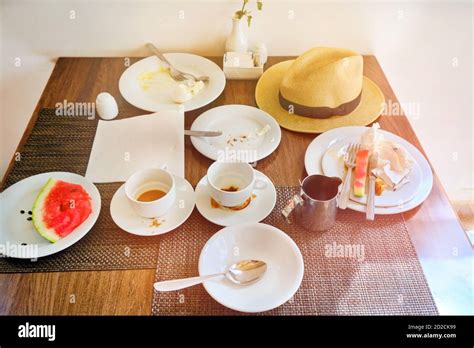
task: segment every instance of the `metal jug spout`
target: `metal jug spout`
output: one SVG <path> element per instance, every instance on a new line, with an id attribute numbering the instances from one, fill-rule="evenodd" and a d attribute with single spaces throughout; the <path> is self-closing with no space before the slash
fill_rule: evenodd
<path id="1" fill-rule="evenodd" d="M 303 195 L 307 198 L 316 201 L 330 201 L 336 198 L 339 190 L 339 186 L 342 184 L 342 180 L 338 177 L 330 177 L 323 175 L 312 175 L 307 177 L 302 181 L 301 186 L 301 190 Z"/>

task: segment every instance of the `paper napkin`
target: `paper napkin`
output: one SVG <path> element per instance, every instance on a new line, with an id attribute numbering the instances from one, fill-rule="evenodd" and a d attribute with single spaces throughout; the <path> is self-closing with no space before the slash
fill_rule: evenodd
<path id="1" fill-rule="evenodd" d="M 394 187 L 401 183 L 405 178 L 405 181 L 408 174 L 409 174 L 410 170 L 409 168 L 405 168 L 402 172 L 397 172 L 391 169 L 390 164 L 391 163 L 387 163 L 380 167 L 376 168 L 372 170 L 372 173 L 384 181 L 385 183 L 391 187 Z"/>
<path id="2" fill-rule="evenodd" d="M 85 177 L 95 183 L 124 182 L 135 172 L 146 168 L 159 168 L 164 166 L 173 174 L 184 177 L 184 113 L 173 110 L 159 111 L 153 114 L 111 121 L 99 121 Z"/>

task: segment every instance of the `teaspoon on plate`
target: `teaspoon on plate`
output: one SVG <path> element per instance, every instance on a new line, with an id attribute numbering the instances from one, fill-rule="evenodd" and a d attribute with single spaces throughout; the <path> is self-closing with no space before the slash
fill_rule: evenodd
<path id="1" fill-rule="evenodd" d="M 154 289 L 161 292 L 178 290 L 199 284 L 220 276 L 224 276 L 235 284 L 244 285 L 248 285 L 254 283 L 260 279 L 266 270 L 267 266 L 265 262 L 257 260 L 243 260 L 245 261 L 240 261 L 234 264 L 225 272 L 210 275 L 179 279 L 157 282 L 154 285 Z"/>

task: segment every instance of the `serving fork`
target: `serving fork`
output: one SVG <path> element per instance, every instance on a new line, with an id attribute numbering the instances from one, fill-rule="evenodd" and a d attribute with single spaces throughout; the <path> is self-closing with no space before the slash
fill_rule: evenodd
<path id="1" fill-rule="evenodd" d="M 351 180 L 352 176 L 352 172 L 356 164 L 355 162 L 356 158 L 356 154 L 360 147 L 360 145 L 356 143 L 351 143 L 348 147 L 344 156 L 344 162 L 347 168 L 347 171 L 339 197 L 338 203 L 338 207 L 342 209 L 346 209 L 348 204 L 350 193 Z"/>
<path id="2" fill-rule="evenodd" d="M 195 76 L 191 74 L 181 71 L 175 68 L 157 48 L 151 43 L 147 43 L 146 46 L 149 50 L 168 66 L 170 70 L 170 75 L 174 80 L 179 82 L 187 80 L 192 80 L 196 82 L 198 81 L 202 81 L 204 82 L 209 80 L 209 76 Z"/>

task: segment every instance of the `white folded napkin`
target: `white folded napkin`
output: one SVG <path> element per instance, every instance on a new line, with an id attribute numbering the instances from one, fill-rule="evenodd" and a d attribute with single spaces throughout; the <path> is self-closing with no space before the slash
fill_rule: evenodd
<path id="1" fill-rule="evenodd" d="M 228 52 L 225 54 L 224 61 L 224 66 L 226 67 L 249 68 L 254 67 L 254 63 L 252 53 L 250 52 L 242 52 L 244 53 L 236 52 Z"/>
<path id="2" fill-rule="evenodd" d="M 361 147 L 370 151 L 371 155 L 377 152 L 378 158 L 377 168 L 373 169 L 372 173 L 384 181 L 389 188 L 394 190 L 408 181 L 407 177 L 413 165 L 414 161 L 405 149 L 400 145 L 392 141 L 384 139 L 383 134 L 379 131 L 380 127 L 379 123 L 375 123 L 361 135 Z"/>
<path id="3" fill-rule="evenodd" d="M 153 114 L 111 121 L 99 121 L 85 177 L 95 183 L 124 182 L 136 171 L 147 168 L 159 168 L 164 166 L 173 174 L 184 177 L 184 114 L 176 110 L 165 110 Z"/>
<path id="4" fill-rule="evenodd" d="M 390 161 L 382 166 L 376 168 L 372 170 L 373 174 L 383 180 L 389 187 L 393 188 L 400 184 L 404 179 L 407 180 L 406 178 L 410 171 L 410 168 L 405 168 L 402 172 L 398 172 L 391 169 L 391 164 L 390 165 Z"/>

